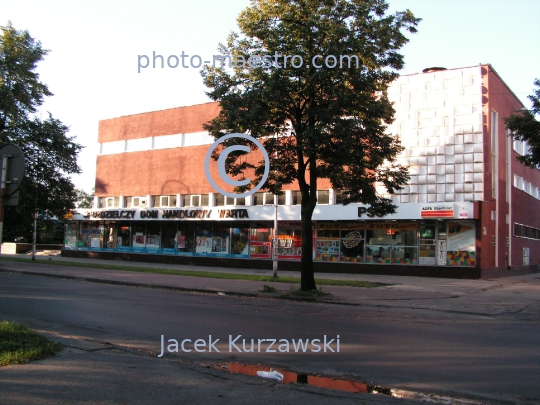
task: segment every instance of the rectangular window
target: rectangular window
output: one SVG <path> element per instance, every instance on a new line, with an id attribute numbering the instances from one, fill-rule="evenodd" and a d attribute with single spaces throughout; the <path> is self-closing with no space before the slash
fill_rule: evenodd
<path id="1" fill-rule="evenodd" d="M 202 195 L 196 194 L 197 195 L 189 194 L 184 194 L 186 195 L 182 195 L 182 206 L 187 207 L 192 206 L 190 207 L 208 206 L 209 204 L 209 194 L 200 194 Z"/>
<path id="2" fill-rule="evenodd" d="M 320 190 L 318 191 L 317 192 L 317 204 L 329 204 L 330 202 L 330 191 L 328 190 Z"/>
<path id="3" fill-rule="evenodd" d="M 130 197 L 125 197 L 125 207 L 127 208 L 146 207 L 146 197 L 134 196 L 128 196 Z"/>
<path id="4" fill-rule="evenodd" d="M 274 203 L 274 194 L 270 193 L 264 193 L 264 205 L 273 205 Z"/>
<path id="5" fill-rule="evenodd" d="M 256 206 L 259 205 L 264 205 L 264 193 L 260 192 L 257 192 L 252 195 L 252 205 Z"/>
<path id="6" fill-rule="evenodd" d="M 302 199 L 301 191 L 292 191 L 292 205 L 301 205 Z"/>
<path id="7" fill-rule="evenodd" d="M 153 206 L 153 207 L 157 208 L 162 207 L 176 207 L 176 203 L 177 199 L 176 195 L 172 195 L 168 196 L 152 196 Z"/>
<path id="8" fill-rule="evenodd" d="M 216 206 L 224 206 L 225 204 L 225 196 L 224 196 L 221 194 L 215 194 L 216 204 Z"/>
<path id="9" fill-rule="evenodd" d="M 101 202 L 101 208 L 119 208 L 120 201 L 120 197 L 105 197 Z"/>

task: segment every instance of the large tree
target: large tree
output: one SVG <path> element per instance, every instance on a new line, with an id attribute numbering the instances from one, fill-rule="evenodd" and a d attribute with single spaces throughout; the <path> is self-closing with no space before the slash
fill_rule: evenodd
<path id="1" fill-rule="evenodd" d="M 0 145 L 10 143 L 16 144 L 22 149 L 26 159 L 26 169 L 25 178 L 20 187 L 19 205 L 5 207 L 5 233 L 6 239 L 17 236 L 31 236 L 34 212 L 42 212 L 49 216 L 63 217 L 74 205 L 76 194 L 68 175 L 81 172 L 76 160 L 82 146 L 75 142 L 73 137 L 67 136 L 69 128 L 60 121 L 47 114 L 47 118 L 43 119 L 36 114 L 45 97 L 52 95 L 47 86 L 39 80 L 39 76 L 36 72 L 37 65 L 49 51 L 42 49 L 41 43 L 33 39 L 28 32 L 17 30 L 10 24 L 0 27 Z"/>
<path id="2" fill-rule="evenodd" d="M 532 108 L 529 110 L 524 110 L 510 115 L 510 117 L 504 119 L 507 129 L 511 131 L 511 135 L 515 140 L 526 141 L 529 148 L 526 154 L 522 156 L 518 156 L 516 159 L 527 166 L 534 168 L 540 168 L 540 122 L 534 116 L 540 116 L 540 80 L 536 79 L 534 83 L 538 88 L 529 97 L 532 103 Z"/>
<path id="3" fill-rule="evenodd" d="M 415 32 L 418 20 L 409 10 L 387 15 L 388 4 L 383 0 L 253 0 L 237 19 L 241 34 L 232 33 L 220 49 L 224 63 L 205 67 L 202 73 L 209 97 L 220 102 L 221 113 L 205 127 L 217 139 L 228 133 L 247 133 L 256 138 L 261 138 L 270 156 L 271 174 L 265 188 L 276 194 L 281 192 L 282 186 L 296 182 L 301 192 L 302 251 L 301 272 L 301 290 L 316 289 L 313 269 L 312 244 L 312 214 L 317 202 L 318 179 L 329 179 L 334 189 L 344 190 L 347 196 L 345 203 L 358 202 L 371 205 L 381 213 L 395 213 L 396 206 L 379 192 L 381 186 L 390 194 L 409 181 L 407 169 L 395 163 L 395 158 L 403 149 L 396 137 L 386 133 L 387 125 L 393 121 L 394 110 L 387 96 L 387 87 L 398 75 L 396 71 L 404 67 L 403 56 L 397 52 L 408 41 L 402 31 Z M 228 174 L 237 175 L 248 169 L 255 170 L 254 184 L 259 182 L 264 170 L 263 163 L 253 165 L 241 157 L 241 152 L 232 152 L 227 159 Z M 224 148 L 232 143 L 225 140 Z"/>

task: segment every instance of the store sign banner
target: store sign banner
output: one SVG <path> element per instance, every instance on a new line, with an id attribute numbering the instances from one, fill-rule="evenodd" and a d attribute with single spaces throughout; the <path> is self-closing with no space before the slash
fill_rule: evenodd
<path id="1" fill-rule="evenodd" d="M 421 218 L 454 218 L 454 208 L 452 204 L 423 204 L 421 210 Z"/>

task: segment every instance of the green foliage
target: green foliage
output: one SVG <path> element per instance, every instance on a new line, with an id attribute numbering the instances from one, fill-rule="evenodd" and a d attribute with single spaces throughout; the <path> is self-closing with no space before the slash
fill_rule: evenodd
<path id="1" fill-rule="evenodd" d="M 277 289 L 275 287 L 264 284 L 262 290 L 259 290 L 259 292 L 268 293 L 273 293 L 277 292 Z"/>
<path id="2" fill-rule="evenodd" d="M 4 366 L 10 364 L 16 364 L 25 363 L 31 360 L 39 359 L 54 355 L 61 350 L 61 344 L 50 342 L 49 340 L 24 326 L 13 322 L 2 321 L 0 324 L 0 366 Z"/>
<path id="3" fill-rule="evenodd" d="M 512 131 L 511 135 L 515 140 L 526 141 L 529 147 L 528 153 L 522 156 L 518 156 L 516 159 L 527 166 L 533 168 L 540 168 L 540 122 L 534 116 L 540 116 L 540 80 L 536 79 L 534 83 L 538 88 L 529 97 L 532 103 L 532 109 L 518 113 L 514 113 L 509 117 L 504 119 L 507 129 Z"/>
<path id="4" fill-rule="evenodd" d="M 409 180 L 407 168 L 396 163 L 396 156 L 403 150 L 397 137 L 386 134 L 387 125 L 393 121 L 394 110 L 387 96 L 387 89 L 405 63 L 399 49 L 408 42 L 402 31 L 414 33 L 419 20 L 409 10 L 386 16 L 388 6 L 384 0 L 255 0 L 239 16 L 238 23 L 242 36 L 233 32 L 225 44 L 220 44 L 219 50 L 229 65 L 206 67 L 202 72 L 205 85 L 211 89 L 207 94 L 222 107 L 220 115 L 204 127 L 217 139 L 229 133 L 247 133 L 256 138 L 261 138 L 269 154 L 272 171 L 264 188 L 278 194 L 284 185 L 297 182 L 302 194 L 302 290 L 315 289 L 312 262 L 311 216 L 316 205 L 317 180 L 323 178 L 329 179 L 335 189 L 345 190 L 348 197 L 345 203 L 354 201 L 372 205 L 381 214 L 395 212 L 396 206 L 377 192 L 376 183 L 380 182 L 390 194 L 398 190 Z M 244 159 L 241 152 L 232 152 L 227 159 L 227 171 L 231 176 L 240 175 L 247 169 L 255 170 L 253 184 L 259 183 L 264 171 L 264 162 L 252 165 Z M 319 65 L 330 55 L 335 55 L 338 65 L 334 68 L 318 68 L 311 62 L 314 55 L 322 55 Z M 255 55 L 261 58 L 269 54 L 280 66 L 250 63 Z M 305 62 L 300 68 L 285 63 L 283 55 L 298 55 Z M 238 138 L 223 143 L 224 148 L 238 142 Z"/>
<path id="5" fill-rule="evenodd" d="M 74 142 L 74 138 L 67 135 L 69 128 L 50 114 L 45 120 L 34 115 L 46 96 L 52 95 L 45 84 L 39 81 L 39 76 L 35 71 L 37 65 L 49 51 L 42 49 L 40 42 L 33 39 L 27 31 L 16 30 L 11 24 L 0 27 L 0 144 L 12 143 L 21 147 L 26 159 L 26 169 L 25 178 L 19 190 L 20 194 L 19 206 L 7 206 L 4 225 L 6 234 L 28 237 L 33 225 L 34 212 L 43 212 L 61 219 L 74 205 L 76 198 L 74 187 L 68 175 L 81 172 L 76 160 L 82 146 Z"/>
<path id="6" fill-rule="evenodd" d="M 93 200 L 95 189 L 96 188 L 93 188 L 91 194 L 86 193 L 85 191 L 81 189 L 77 189 L 75 190 L 77 197 L 77 199 L 76 204 L 77 208 L 92 208 L 93 204 Z"/>

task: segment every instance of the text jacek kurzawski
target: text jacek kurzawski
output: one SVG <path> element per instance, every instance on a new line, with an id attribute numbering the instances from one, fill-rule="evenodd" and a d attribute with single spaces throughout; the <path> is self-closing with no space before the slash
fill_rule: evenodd
<path id="1" fill-rule="evenodd" d="M 336 338 L 331 338 L 324 334 L 322 338 L 308 339 L 256 339 L 252 338 L 248 339 L 242 337 L 242 335 L 229 335 L 227 344 L 228 352 L 247 353 L 260 352 L 270 353 L 309 352 L 313 353 L 340 352 L 340 335 L 336 335 Z M 162 357 L 164 353 L 193 352 L 205 353 L 222 352 L 216 346 L 222 339 L 213 339 L 211 334 L 207 339 L 185 339 L 181 340 L 173 339 L 169 339 L 165 340 L 165 336 L 161 334 L 161 352 L 157 357 Z"/>

